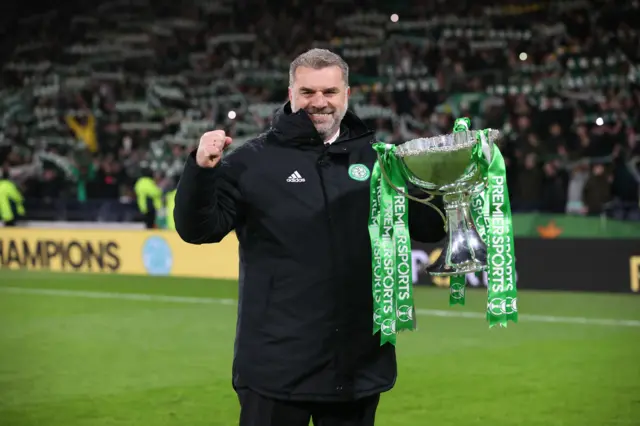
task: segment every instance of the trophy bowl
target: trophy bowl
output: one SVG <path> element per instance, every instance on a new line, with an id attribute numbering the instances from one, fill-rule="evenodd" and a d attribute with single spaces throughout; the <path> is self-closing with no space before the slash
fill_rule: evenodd
<path id="1" fill-rule="evenodd" d="M 410 140 L 398 146 L 394 154 L 401 159 L 403 178 L 432 197 L 426 200 L 412 199 L 423 202 L 436 209 L 434 205 L 428 202 L 433 196 L 442 195 L 444 210 L 445 226 L 447 233 L 443 249 L 437 260 L 427 267 L 427 272 L 434 276 L 451 276 L 483 271 L 487 269 L 487 247 L 478 232 L 473 220 L 470 208 L 471 198 L 485 189 L 486 183 L 482 177 L 477 159 L 474 159 L 474 147 L 479 143 L 483 155 L 490 164 L 493 145 L 500 137 L 500 131 L 490 129 L 486 133 L 467 130 L 434 137 Z"/>

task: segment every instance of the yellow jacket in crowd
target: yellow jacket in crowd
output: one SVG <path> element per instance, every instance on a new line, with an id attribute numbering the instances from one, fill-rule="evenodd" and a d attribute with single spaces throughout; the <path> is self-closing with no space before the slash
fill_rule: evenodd
<path id="1" fill-rule="evenodd" d="M 4 222 L 9 222 L 15 219 L 12 207 L 12 203 L 16 205 L 18 214 L 22 216 L 25 215 L 24 200 L 23 196 L 17 187 L 12 181 L 5 179 L 0 179 L 0 219 Z"/>
<path id="2" fill-rule="evenodd" d="M 149 211 L 149 206 L 152 205 L 156 212 L 160 212 L 163 206 L 162 199 L 162 190 L 151 177 L 143 176 L 137 180 L 134 189 L 137 198 L 137 202 L 139 210 L 142 214 L 147 214 Z"/>

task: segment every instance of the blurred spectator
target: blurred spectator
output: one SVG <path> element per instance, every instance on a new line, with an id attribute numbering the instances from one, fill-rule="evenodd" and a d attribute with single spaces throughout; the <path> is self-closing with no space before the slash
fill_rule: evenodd
<path id="1" fill-rule="evenodd" d="M 578 163 L 572 168 L 567 193 L 567 201 L 566 212 L 570 214 L 576 214 L 581 215 L 585 214 L 588 210 L 585 205 L 584 200 L 584 189 L 589 177 L 589 169 L 587 165 L 583 163 Z"/>
<path id="2" fill-rule="evenodd" d="M 564 213 L 566 208 L 568 183 L 567 173 L 558 167 L 558 161 L 549 161 L 544 164 L 543 169 L 544 175 L 543 180 L 542 211 L 553 213 Z"/>
<path id="3" fill-rule="evenodd" d="M 530 152 L 525 155 L 523 167 L 519 169 L 517 177 L 517 191 L 515 194 L 515 209 L 522 212 L 539 211 L 542 206 L 543 184 L 543 174 L 538 161 L 538 155 L 534 152 Z"/>
<path id="4" fill-rule="evenodd" d="M 594 165 L 591 173 L 584 187 L 584 193 L 583 198 L 587 214 L 592 215 L 598 215 L 602 213 L 602 209 L 606 202 L 610 200 L 612 176 L 606 172 L 605 166 L 601 164 Z"/>

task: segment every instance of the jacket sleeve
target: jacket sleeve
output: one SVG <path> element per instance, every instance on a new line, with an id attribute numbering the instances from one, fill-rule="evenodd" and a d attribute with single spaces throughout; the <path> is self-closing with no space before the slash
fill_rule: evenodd
<path id="1" fill-rule="evenodd" d="M 224 158 L 213 168 L 207 169 L 197 166 L 194 150 L 187 158 L 176 192 L 173 214 L 176 231 L 184 242 L 195 244 L 203 244 L 219 242 L 236 227 L 237 206 L 240 196 L 233 168 Z"/>
<path id="2" fill-rule="evenodd" d="M 413 200 L 409 200 L 409 229 L 411 237 L 414 240 L 426 243 L 431 243 L 438 242 L 445 237 L 444 221 L 438 212 L 432 207 Z M 433 204 L 444 214 L 445 214 L 441 195 L 436 197 L 429 202 Z M 410 190 L 409 194 L 421 199 L 427 198 L 428 194 L 416 189 Z"/>

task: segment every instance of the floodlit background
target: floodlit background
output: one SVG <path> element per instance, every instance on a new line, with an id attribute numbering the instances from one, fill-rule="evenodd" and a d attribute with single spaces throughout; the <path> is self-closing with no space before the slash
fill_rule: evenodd
<path id="1" fill-rule="evenodd" d="M 0 227 L 0 426 L 225 426 L 237 424 L 239 406 L 230 382 L 236 313 L 237 243 L 232 235 L 214 248 L 182 244 L 169 222 L 158 219 L 153 230 L 145 230 L 133 188 L 143 169 L 151 169 L 167 210 L 185 157 L 204 131 L 224 127 L 234 138 L 233 149 L 267 129 L 274 110 L 286 100 L 289 62 L 310 47 L 326 47 L 342 55 L 351 66 L 352 109 L 377 129 L 377 139 L 396 142 L 450 132 L 455 117 L 470 116 L 474 128 L 495 127 L 506 134 L 500 148 L 506 158 L 518 257 L 520 322 L 502 330 L 489 330 L 483 314 L 487 302 L 482 277 L 470 277 L 466 306 L 448 307 L 448 280 L 431 280 L 421 269 L 438 255 L 437 246 L 413 247 L 419 330 L 398 337 L 399 376 L 396 388 L 382 397 L 377 424 L 384 426 L 640 426 L 640 142 L 640 50 L 638 1 L 555 0 L 551 1 L 375 1 L 221 0 L 88 2 L 76 0 L 45 7 L 26 1 L 0 5 L 0 168 L 24 198 L 25 214 L 14 228 Z"/>

